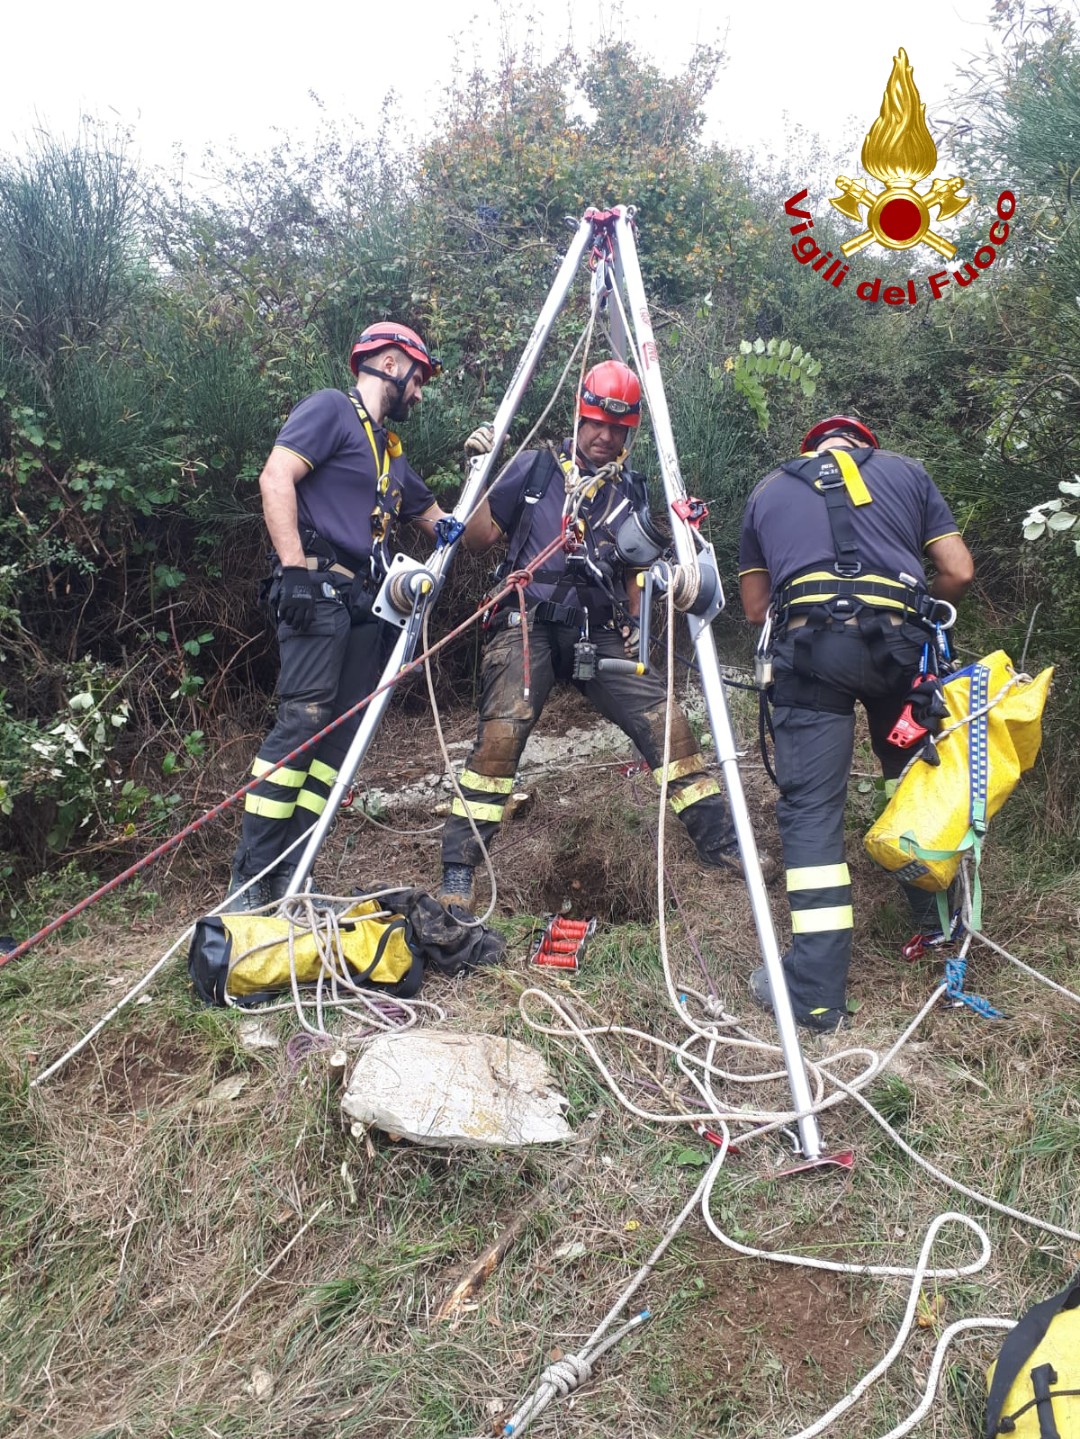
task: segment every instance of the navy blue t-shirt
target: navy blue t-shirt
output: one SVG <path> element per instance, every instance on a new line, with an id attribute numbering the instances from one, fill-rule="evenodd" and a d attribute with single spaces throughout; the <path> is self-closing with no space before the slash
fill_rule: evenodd
<path id="1" fill-rule="evenodd" d="M 359 561 L 372 555 L 372 513 L 376 506 L 378 477 L 388 441 L 386 429 L 371 423 L 378 458 L 349 395 L 337 390 L 323 389 L 305 398 L 293 409 L 274 443 L 303 459 L 311 471 L 296 485 L 298 518 L 301 529 L 310 527 L 328 541 L 343 558 Z M 435 503 L 432 493 L 401 454 L 390 461 L 387 490 L 382 506 L 401 523 L 418 517 Z"/>
<path id="2" fill-rule="evenodd" d="M 586 522 L 586 542 L 592 555 L 605 554 L 613 548 L 614 532 L 629 512 L 634 496 L 634 488 L 624 469 L 617 482 L 606 481 L 597 494 L 582 504 L 578 513 Z M 521 553 L 507 555 L 512 568 L 524 568 L 560 534 L 566 493 L 564 476 L 562 470 L 552 473 L 543 497 L 533 507 L 532 525 Z M 524 491 L 538 452 L 526 451 L 511 462 L 502 477 L 488 494 L 491 516 L 509 540 L 513 541 Z M 558 577 L 566 570 L 567 553 L 560 549 L 542 563 L 544 578 L 526 588 L 527 603 L 535 603 L 550 599 L 558 592 L 559 603 L 583 609 L 597 600 L 597 589 L 560 585 Z M 616 572 L 615 587 L 617 594 L 625 594 L 625 588 Z M 539 464 L 554 465 L 553 457 L 542 452 Z M 564 443 L 563 456 L 569 453 L 569 442 Z"/>
<path id="3" fill-rule="evenodd" d="M 870 494 L 871 503 L 848 507 L 863 571 L 895 578 L 905 573 L 921 580 L 925 573 L 923 553 L 929 543 L 960 532 L 949 507 L 921 464 L 898 453 L 863 448 L 849 451 Z M 824 497 L 803 480 L 779 467 L 768 474 L 751 493 L 743 516 L 739 556 L 739 575 L 767 571 L 773 589 L 804 572 L 833 566 L 836 556 Z"/>

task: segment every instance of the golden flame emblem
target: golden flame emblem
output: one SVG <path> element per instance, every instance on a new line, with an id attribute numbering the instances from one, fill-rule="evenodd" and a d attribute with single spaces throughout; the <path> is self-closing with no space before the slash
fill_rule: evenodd
<path id="1" fill-rule="evenodd" d="M 876 194 L 857 180 L 838 175 L 836 183 L 841 195 L 830 198 L 830 204 L 848 218 L 863 224 L 862 208 L 866 207 L 865 230 L 842 244 L 841 250 L 847 258 L 872 241 L 892 250 L 905 250 L 924 242 L 946 259 L 952 259 L 957 248 L 931 229 L 931 212 L 936 209 L 938 223 L 952 218 L 970 203 L 970 196 L 962 196 L 963 178 L 935 179 L 928 190 L 921 194 L 915 186 L 931 174 L 937 163 L 937 149 L 925 120 L 925 106 L 921 101 L 905 49 L 898 49 L 879 113 L 865 138 L 860 156 L 863 169 L 886 187 Z"/>

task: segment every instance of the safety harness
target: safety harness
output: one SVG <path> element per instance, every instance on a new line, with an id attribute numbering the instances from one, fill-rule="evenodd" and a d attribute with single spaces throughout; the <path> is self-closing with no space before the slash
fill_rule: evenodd
<path id="1" fill-rule="evenodd" d="M 824 499 L 835 556 L 832 569 L 808 571 L 778 586 L 771 599 L 775 634 L 779 637 L 794 630 L 793 672 L 779 674 L 773 686 L 773 703 L 840 713 L 851 711 L 851 696 L 819 677 L 815 659 L 821 633 L 838 631 L 847 624 L 857 624 L 875 666 L 887 681 L 899 686 L 908 674 L 887 642 L 896 616 L 932 631 L 935 602 L 924 587 L 907 576 L 897 577 L 864 571 L 850 509 L 873 502 L 854 455 L 843 449 L 807 454 L 781 468 L 808 485 Z"/>
<path id="2" fill-rule="evenodd" d="M 372 556 L 385 572 L 391 560 L 387 545 L 390 529 L 400 510 L 403 497 L 399 488 L 390 489 L 390 463 L 403 453 L 399 438 L 394 432 L 386 430 L 387 442 L 381 454 L 374 430 L 374 425 L 365 408 L 355 393 L 350 393 L 349 398 L 372 451 L 376 473 L 376 498 L 371 514 Z"/>
<path id="3" fill-rule="evenodd" d="M 584 564 L 573 564 L 573 554 L 563 569 L 541 569 L 532 574 L 535 582 L 554 584 L 553 596 L 535 606 L 534 615 L 536 622 L 582 630 L 591 618 L 593 624 L 610 622 L 623 606 L 598 556 L 583 556 Z M 573 460 L 550 449 L 537 450 L 526 478 L 508 545 L 507 559 L 496 573 L 497 580 L 517 567 L 530 537 L 537 509 L 556 476 L 567 477 L 574 469 Z M 631 509 L 648 512 L 648 494 L 644 478 L 634 471 L 624 470 L 623 475 L 632 487 Z M 598 598 L 583 610 L 563 603 L 571 590 L 595 594 Z M 517 616 L 512 610 L 506 617 L 509 623 Z"/>

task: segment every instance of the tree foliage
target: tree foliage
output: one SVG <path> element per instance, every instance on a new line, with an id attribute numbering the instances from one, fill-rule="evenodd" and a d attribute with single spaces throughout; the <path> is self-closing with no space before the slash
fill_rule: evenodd
<path id="1" fill-rule="evenodd" d="M 266 555 L 254 480 L 288 408 L 314 387 L 345 384 L 348 345 L 364 322 L 391 315 L 421 328 L 445 360 L 406 436 L 410 458 L 440 492 L 454 492 L 462 436 L 495 411 L 578 219 L 588 205 L 632 204 L 684 477 L 709 504 L 722 570 L 732 574 L 739 512 L 754 481 L 822 409 L 861 412 L 897 447 L 925 458 L 978 552 L 983 607 L 971 606 L 969 625 L 1015 639 L 1037 594 L 1044 597 L 1041 639 L 1059 658 L 1080 659 L 1079 572 L 1071 546 L 1017 546 L 1023 517 L 1041 503 L 1049 530 L 1066 526 L 1057 486 L 1080 472 L 1080 243 L 1075 196 L 1080 128 L 1080 53 L 1068 18 L 1005 0 L 996 9 L 1001 45 L 972 67 L 952 135 L 975 191 L 1011 186 L 1020 201 L 1006 259 L 968 291 L 903 311 L 865 304 L 793 262 L 781 201 L 801 187 L 798 174 L 764 174 L 704 137 L 704 104 L 722 72 L 723 55 L 699 46 L 679 73 L 665 74 L 630 43 L 609 41 L 547 61 L 508 49 L 498 69 L 450 84 L 437 134 L 401 149 L 390 111 L 372 137 L 327 120 L 310 144 L 280 137 L 263 155 L 208 155 L 199 187 L 139 171 L 124 136 L 87 125 L 71 144 L 43 134 L 0 162 L 0 640 L 6 663 L 0 706 L 0 818 L 38 860 L 88 844 L 139 844 L 171 816 L 188 769 L 236 726 L 259 728 L 275 665 L 255 599 Z M 520 439 L 547 403 L 586 319 L 585 286 L 572 292 L 518 421 Z M 886 284 L 907 274 L 903 256 L 878 261 Z M 71 742 L 93 711 L 91 759 Z M 571 411 L 568 386 L 552 411 L 556 427 Z M 814 234 L 837 248 L 826 214 Z"/>

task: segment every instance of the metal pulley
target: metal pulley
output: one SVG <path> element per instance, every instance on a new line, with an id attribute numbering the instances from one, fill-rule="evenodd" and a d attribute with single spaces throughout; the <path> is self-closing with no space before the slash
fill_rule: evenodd
<path id="1" fill-rule="evenodd" d="M 417 601 L 432 590 L 435 584 L 435 577 L 426 567 L 402 553 L 394 556 L 372 608 L 373 614 L 379 619 L 401 628 L 405 628 L 415 610 Z"/>

